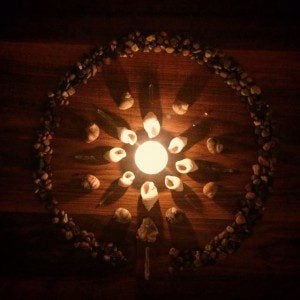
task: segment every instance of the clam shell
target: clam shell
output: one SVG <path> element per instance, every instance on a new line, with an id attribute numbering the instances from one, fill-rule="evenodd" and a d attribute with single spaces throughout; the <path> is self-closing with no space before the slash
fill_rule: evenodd
<path id="1" fill-rule="evenodd" d="M 84 189 L 90 190 L 94 190 L 99 188 L 100 187 L 100 183 L 99 179 L 96 176 L 89 174 L 87 175 L 86 175 L 82 181 L 82 185 Z"/>
<path id="2" fill-rule="evenodd" d="M 156 202 L 157 202 L 158 198 L 158 192 L 156 187 L 154 183 L 150 181 L 146 181 L 141 187 L 141 192 L 142 202 L 147 210 L 150 211 L 153 207 Z"/>
<path id="3" fill-rule="evenodd" d="M 105 153 L 103 156 L 107 161 L 114 162 L 118 162 L 125 157 L 126 157 L 126 151 L 124 149 L 117 147 L 115 147 Z"/>
<path id="4" fill-rule="evenodd" d="M 114 214 L 114 218 L 117 222 L 125 224 L 130 222 L 132 217 L 131 216 L 130 212 L 126 209 L 121 207 L 117 209 L 116 210 Z"/>
<path id="5" fill-rule="evenodd" d="M 188 158 L 185 158 L 185 159 L 178 161 L 175 163 L 176 169 L 178 172 L 184 174 L 198 170 L 198 167 L 194 161 Z"/>
<path id="6" fill-rule="evenodd" d="M 133 145 L 135 144 L 137 140 L 137 136 L 135 132 L 126 128 L 127 127 L 117 127 L 118 137 L 123 143 Z"/>
<path id="7" fill-rule="evenodd" d="M 132 185 L 133 181 L 134 181 L 135 177 L 134 173 L 130 171 L 126 171 L 118 181 L 118 185 L 122 187 L 127 187 L 131 185 Z"/>
<path id="8" fill-rule="evenodd" d="M 165 184 L 168 189 L 178 191 L 183 191 L 183 183 L 181 179 L 179 177 L 175 176 L 167 175 L 165 178 Z"/>
<path id="9" fill-rule="evenodd" d="M 179 136 L 174 138 L 170 141 L 170 143 L 168 147 L 169 152 L 175 154 L 180 153 L 185 146 L 186 146 L 187 142 L 187 139 L 188 138 Z"/>
<path id="10" fill-rule="evenodd" d="M 143 124 L 144 128 L 147 133 L 149 138 L 153 138 L 157 136 L 160 132 L 160 124 L 158 120 L 156 115 L 152 112 L 150 112 L 144 117 L 143 122 Z"/>
<path id="11" fill-rule="evenodd" d="M 203 189 L 204 196 L 205 194 L 208 198 L 213 199 L 214 197 L 218 191 L 218 185 L 214 182 L 210 182 L 204 185 Z"/>
<path id="12" fill-rule="evenodd" d="M 93 142 L 94 141 L 99 137 L 100 131 L 99 127 L 94 123 L 90 124 L 86 129 L 87 137 L 86 142 L 89 143 Z"/>

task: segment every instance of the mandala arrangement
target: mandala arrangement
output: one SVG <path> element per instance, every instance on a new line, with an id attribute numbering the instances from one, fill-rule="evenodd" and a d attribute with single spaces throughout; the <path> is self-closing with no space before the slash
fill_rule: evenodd
<path id="1" fill-rule="evenodd" d="M 36 170 L 34 174 L 35 192 L 44 203 L 47 210 L 51 213 L 52 221 L 61 231 L 67 240 L 72 240 L 75 247 L 87 251 L 99 262 L 104 262 L 113 266 L 126 263 L 126 256 L 111 242 L 103 242 L 96 239 L 94 233 L 81 229 L 67 213 L 59 208 L 57 199 L 53 196 L 53 189 L 51 165 L 53 150 L 51 145 L 54 135 L 60 123 L 58 112 L 70 103 L 69 99 L 75 94 L 77 86 L 87 81 L 101 71 L 103 64 L 109 65 L 112 59 L 120 57 L 132 57 L 134 53 L 140 51 L 145 53 L 152 52 L 158 53 L 163 51 L 169 54 L 177 56 L 185 56 L 199 64 L 205 63 L 210 70 L 221 77 L 227 85 L 236 91 L 246 105 L 253 123 L 258 149 L 258 160 L 252 167 L 253 174 L 249 182 L 245 187 L 246 191 L 245 196 L 231 223 L 221 232 L 202 248 L 194 249 L 179 249 L 171 248 L 169 254 L 171 259 L 170 272 L 187 269 L 192 270 L 206 265 L 210 265 L 232 253 L 239 247 L 244 238 L 250 234 L 253 226 L 261 216 L 264 208 L 264 203 L 272 191 L 272 185 L 277 141 L 273 138 L 270 109 L 268 104 L 261 100 L 261 89 L 233 58 L 226 55 L 218 49 L 212 48 L 189 36 L 178 36 L 170 37 L 164 32 L 148 35 L 144 35 L 139 32 L 135 32 L 113 41 L 104 46 L 95 48 L 65 74 L 56 91 L 48 93 L 48 98 L 36 141 L 34 145 L 36 161 Z M 135 155 L 135 163 L 145 174 L 157 174 L 167 166 L 168 156 L 166 149 L 153 139 L 160 134 L 160 124 L 155 114 L 150 110 L 143 120 L 143 126 L 150 140 L 138 145 Z M 158 199 L 158 191 L 153 181 L 146 181 L 141 185 L 140 190 L 142 201 L 147 210 L 151 210 Z M 150 218 L 145 218 L 137 232 L 137 236 L 141 241 L 154 242 L 158 233 L 156 226 Z M 125 144 L 133 145 L 138 144 L 138 138 L 135 132 L 122 126 L 118 131 L 118 137 Z M 187 142 L 187 137 L 179 136 L 171 139 L 168 149 L 169 154 L 181 152 Z M 188 158 L 176 162 L 176 169 L 178 173 L 186 173 L 195 171 L 197 167 L 194 161 Z M 182 191 L 184 185 L 180 177 L 170 174 L 165 177 L 165 184 L 167 188 L 176 191 Z M 112 148 L 103 157 L 110 162 L 118 162 L 126 156 L 126 151 L 122 148 Z M 166 220 L 171 223 L 180 223 L 184 218 L 184 211 L 173 207 L 166 212 Z M 82 184 L 84 189 L 97 189 L 100 185 L 100 180 L 89 173 L 83 180 Z M 189 105 L 183 99 L 174 101 L 172 108 L 178 116 L 188 113 Z M 212 137 L 207 140 L 207 147 L 210 153 L 216 154 L 222 152 L 223 146 L 218 139 Z M 125 188 L 131 185 L 135 179 L 135 174 L 129 170 L 124 172 L 118 182 L 119 186 Z M 121 223 L 126 223 L 130 221 L 131 215 L 129 211 L 123 208 L 118 208 L 115 213 L 115 220 Z M 99 137 L 99 127 L 95 124 L 91 124 L 87 129 L 87 142 L 94 142 Z M 134 104 L 134 100 L 129 93 L 125 93 L 119 105 L 120 110 L 130 109 Z M 217 192 L 218 186 L 213 182 L 209 182 L 203 187 L 203 194 L 212 199 Z M 146 248 L 146 260 L 145 267 L 149 265 L 148 248 Z M 149 277 L 149 273 L 145 271 L 145 278 Z"/>

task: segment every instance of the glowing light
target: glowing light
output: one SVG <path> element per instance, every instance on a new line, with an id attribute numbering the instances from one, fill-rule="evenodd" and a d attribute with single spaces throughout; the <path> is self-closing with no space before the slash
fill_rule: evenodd
<path id="1" fill-rule="evenodd" d="M 147 141 L 138 147 L 135 154 L 135 162 L 138 168 L 143 172 L 147 174 L 156 174 L 160 172 L 166 167 L 168 160 L 168 155 L 166 150 L 159 142 L 153 141 Z"/>

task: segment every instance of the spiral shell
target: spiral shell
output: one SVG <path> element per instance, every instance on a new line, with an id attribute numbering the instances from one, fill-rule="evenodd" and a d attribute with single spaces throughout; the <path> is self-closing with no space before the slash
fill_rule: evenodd
<path id="1" fill-rule="evenodd" d="M 184 114 L 188 111 L 189 105 L 188 103 L 178 100 L 175 100 L 172 106 L 172 108 L 175 113 L 179 115 L 183 115 Z"/>
<path id="2" fill-rule="evenodd" d="M 141 225 L 140 226 L 137 231 L 137 239 L 138 239 L 144 242 L 154 243 L 158 234 L 158 229 L 152 219 L 148 218 L 144 218 Z"/>
<path id="3" fill-rule="evenodd" d="M 168 189 L 178 191 L 183 191 L 183 183 L 181 179 L 179 177 L 175 176 L 167 175 L 165 178 L 165 184 Z"/>
<path id="4" fill-rule="evenodd" d="M 169 152 L 175 154 L 180 153 L 185 146 L 186 146 L 187 142 L 187 139 L 188 138 L 179 136 L 174 138 L 170 141 L 170 143 L 168 147 Z"/>
<path id="5" fill-rule="evenodd" d="M 125 92 L 127 93 L 124 93 L 121 99 L 121 101 L 119 105 L 119 109 L 122 110 L 126 110 L 130 108 L 134 105 L 134 100 L 130 93 L 129 92 Z"/>
<path id="6" fill-rule="evenodd" d="M 210 153 L 215 154 L 221 153 L 223 150 L 223 145 L 218 139 L 213 137 L 208 139 L 206 145 L 207 143 L 207 149 L 208 149 Z"/>
<path id="7" fill-rule="evenodd" d="M 158 120 L 156 115 L 152 112 L 150 112 L 144 117 L 143 122 L 143 124 L 144 128 L 147 133 L 149 138 L 153 138 L 157 136 L 159 134 L 160 130 L 160 124 Z"/>
<path id="8" fill-rule="evenodd" d="M 126 128 L 127 127 L 117 127 L 118 137 L 123 143 L 133 145 L 135 144 L 137 140 L 137 136 L 135 132 Z"/>
<path id="9" fill-rule="evenodd" d="M 132 185 L 133 181 L 134 181 L 135 177 L 134 173 L 130 171 L 126 171 L 118 181 L 118 185 L 122 187 L 127 187 L 131 185 Z"/>
<path id="10" fill-rule="evenodd" d="M 216 194 L 218 191 L 218 185 L 214 182 L 210 182 L 208 183 L 203 187 L 203 191 L 204 195 L 206 195 L 208 198 L 213 199 Z"/>
<path id="11" fill-rule="evenodd" d="M 86 129 L 87 137 L 86 142 L 89 143 L 93 142 L 94 141 L 99 137 L 100 131 L 99 127 L 94 123 L 90 124 Z"/>
<path id="12" fill-rule="evenodd" d="M 150 211 L 153 207 L 156 202 L 157 202 L 158 198 L 158 192 L 156 187 L 154 183 L 150 181 L 146 181 L 141 187 L 141 192 L 142 202 L 147 210 Z"/>
<path id="13" fill-rule="evenodd" d="M 185 159 L 178 161 L 175 163 L 176 169 L 178 172 L 184 174 L 198 170 L 198 166 L 196 165 L 195 161 L 192 160 L 188 158 L 185 158 Z"/>
<path id="14" fill-rule="evenodd" d="M 132 217 L 131 216 L 130 212 L 126 209 L 121 207 L 117 209 L 116 210 L 114 214 L 114 218 L 117 222 L 125 224 L 130 222 Z"/>
<path id="15" fill-rule="evenodd" d="M 175 207 L 170 207 L 166 212 L 166 220 L 171 224 L 178 224 L 183 223 L 185 219 L 185 215 L 184 211 L 180 209 Z"/>
<path id="16" fill-rule="evenodd" d="M 117 147 L 115 147 L 105 153 L 103 156 L 107 161 L 114 162 L 118 162 L 125 157 L 126 157 L 126 151 L 124 149 Z"/>
<path id="17" fill-rule="evenodd" d="M 89 174 L 87 175 L 86 175 L 82 181 L 82 185 L 84 189 L 90 190 L 94 190 L 99 188 L 100 187 L 100 183 L 99 179 L 96 176 Z"/>

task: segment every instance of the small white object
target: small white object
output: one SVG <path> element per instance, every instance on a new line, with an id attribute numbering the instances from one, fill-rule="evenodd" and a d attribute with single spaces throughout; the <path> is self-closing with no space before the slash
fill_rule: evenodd
<path id="1" fill-rule="evenodd" d="M 143 124 L 144 128 L 147 133 L 149 138 L 153 138 L 157 136 L 160 132 L 160 124 L 158 120 L 156 115 L 152 112 L 150 112 L 144 117 L 143 122 Z"/>
<path id="2" fill-rule="evenodd" d="M 135 144 L 137 140 L 137 136 L 135 132 L 126 128 L 127 127 L 117 127 L 118 137 L 123 143 L 133 145 Z"/>
<path id="3" fill-rule="evenodd" d="M 111 162 L 118 162 L 125 157 L 126 157 L 126 151 L 124 149 L 117 147 L 115 147 L 105 153 L 103 156 L 105 159 Z"/>
<path id="4" fill-rule="evenodd" d="M 178 172 L 184 174 L 198 170 L 198 167 L 194 161 L 188 158 L 185 158 L 185 159 L 178 161 L 177 161 L 175 165 Z"/>
<path id="5" fill-rule="evenodd" d="M 183 115 L 184 114 L 188 111 L 189 105 L 188 103 L 178 100 L 175 100 L 172 106 L 174 112 L 179 115 Z"/>
<path id="6" fill-rule="evenodd" d="M 186 146 L 187 142 L 187 137 L 183 137 L 179 136 L 174 138 L 170 141 L 170 143 L 168 147 L 169 152 L 175 154 L 180 153 L 185 146 Z"/>
<path id="7" fill-rule="evenodd" d="M 168 189 L 178 191 L 183 191 L 183 183 L 181 179 L 179 177 L 175 176 L 167 175 L 165 178 L 165 184 Z"/>
<path id="8" fill-rule="evenodd" d="M 133 181 L 134 181 L 135 177 L 134 173 L 130 171 L 126 171 L 118 181 L 118 185 L 122 187 L 130 187 L 128 186 L 132 185 Z"/>
<path id="9" fill-rule="evenodd" d="M 90 143 L 96 140 L 99 136 L 100 130 L 98 126 L 94 123 L 90 124 L 86 129 L 87 137 L 86 142 L 89 143 Z"/>
<path id="10" fill-rule="evenodd" d="M 141 187 L 141 192 L 142 202 L 147 210 L 149 211 L 151 210 L 158 199 L 158 192 L 156 187 L 154 183 L 150 181 L 146 181 Z"/>
<path id="11" fill-rule="evenodd" d="M 134 100 L 130 93 L 129 92 L 125 92 L 127 93 L 124 93 L 121 99 L 121 101 L 119 107 L 120 110 L 126 110 L 130 108 L 134 105 Z"/>

